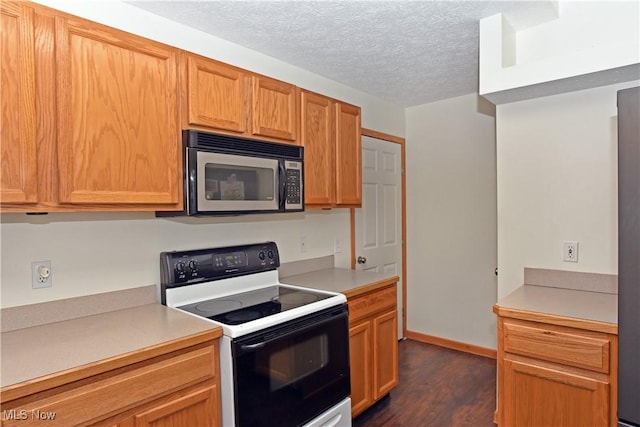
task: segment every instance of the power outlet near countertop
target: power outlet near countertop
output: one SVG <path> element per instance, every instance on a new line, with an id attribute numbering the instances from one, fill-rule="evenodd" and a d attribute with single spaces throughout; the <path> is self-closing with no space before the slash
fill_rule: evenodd
<path id="1" fill-rule="evenodd" d="M 578 241 L 563 241 L 563 262 L 573 262 L 578 263 Z"/>

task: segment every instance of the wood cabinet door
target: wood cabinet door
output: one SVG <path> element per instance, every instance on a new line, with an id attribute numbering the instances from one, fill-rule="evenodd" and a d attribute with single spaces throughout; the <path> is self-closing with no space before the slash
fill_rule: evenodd
<path id="1" fill-rule="evenodd" d="M 336 115 L 337 119 L 336 134 L 336 201 L 337 205 L 343 205 L 360 206 L 362 202 L 361 191 L 361 108 L 342 103 L 336 103 Z"/>
<path id="2" fill-rule="evenodd" d="M 373 387 L 374 399 L 376 400 L 388 393 L 398 384 L 398 350 L 397 327 L 397 311 L 395 310 L 376 316 L 373 320 L 373 365 L 374 369 L 373 376 Z"/>
<path id="3" fill-rule="evenodd" d="M 194 426 L 209 427 L 217 427 L 221 425 L 220 417 L 220 413 L 214 409 L 219 408 L 217 394 L 217 390 L 215 386 L 209 386 L 209 387 L 195 391 L 177 399 L 148 409 L 141 413 L 134 416 L 134 427 L 190 427 Z"/>
<path id="4" fill-rule="evenodd" d="M 326 97 L 306 91 L 301 91 L 301 143 L 304 148 L 305 163 L 304 180 L 305 204 L 312 205 L 332 205 L 335 201 L 335 135 L 334 102 Z"/>
<path id="5" fill-rule="evenodd" d="M 34 35 L 34 10 L 19 3 L 1 2 L 0 7 L 0 80 L 0 112 L 0 133 L 0 203 L 33 203 L 37 202 L 36 108 L 35 103 L 35 58 Z"/>
<path id="6" fill-rule="evenodd" d="M 185 54 L 187 65 L 187 85 L 188 125 L 198 125 L 241 133 L 246 132 L 245 86 L 244 82 L 246 74 L 235 68 L 219 62 L 189 54 Z"/>
<path id="7" fill-rule="evenodd" d="M 297 90 L 296 86 L 261 76 L 252 76 L 252 134 L 262 136 L 280 139 L 286 141 L 296 141 L 299 114 Z"/>
<path id="8" fill-rule="evenodd" d="M 528 427 L 545 426 L 564 427 L 587 426 L 609 426 L 609 415 L 608 411 L 610 388 L 609 383 L 592 378 L 513 360 L 503 360 L 504 388 L 502 392 L 504 408 L 504 426 Z"/>
<path id="9" fill-rule="evenodd" d="M 59 165 L 59 194 L 61 202 L 84 204 L 179 204 L 181 173 L 178 157 L 181 150 L 177 111 L 177 49 L 87 21 L 57 16 L 56 21 L 57 95 L 58 99 L 57 134 Z"/>
<path id="10" fill-rule="evenodd" d="M 349 331 L 350 335 L 350 370 L 352 417 L 354 417 L 369 407 L 373 400 L 372 395 L 371 370 L 372 359 L 371 352 L 371 321 L 365 321 L 351 326 Z"/>

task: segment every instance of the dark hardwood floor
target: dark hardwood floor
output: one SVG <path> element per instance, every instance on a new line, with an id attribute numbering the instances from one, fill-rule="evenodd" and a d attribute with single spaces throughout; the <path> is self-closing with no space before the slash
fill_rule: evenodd
<path id="1" fill-rule="evenodd" d="M 496 394 L 496 360 L 410 340 L 399 342 L 399 385 L 386 397 L 353 420 L 353 427 L 400 426 L 450 427 L 454 426 L 495 427 L 493 423 Z"/>

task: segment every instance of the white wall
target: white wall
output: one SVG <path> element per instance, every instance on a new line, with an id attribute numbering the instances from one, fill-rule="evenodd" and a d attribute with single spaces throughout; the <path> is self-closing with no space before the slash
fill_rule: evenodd
<path id="1" fill-rule="evenodd" d="M 498 297 L 502 298 L 523 283 L 523 267 L 530 267 L 612 274 L 617 274 L 617 124 L 616 91 L 622 88 L 639 85 L 635 82 L 602 87 L 497 106 L 496 119 L 498 198 Z M 562 241 L 579 241 L 578 263 L 562 262 Z"/>
<path id="2" fill-rule="evenodd" d="M 406 109 L 407 139 L 406 143 L 407 171 L 407 328 L 412 331 L 489 348 L 495 348 L 496 325 L 492 307 L 496 300 L 496 282 L 494 272 L 496 265 L 496 186 L 495 163 L 495 123 L 492 106 L 473 94 Z M 479 112 L 487 108 L 488 114 Z"/>
<path id="3" fill-rule="evenodd" d="M 588 78 L 587 82 L 581 82 L 582 88 L 600 86 L 626 80 L 618 74 L 606 72 L 617 69 L 623 69 L 637 76 L 640 59 L 640 3 L 636 1 L 561 1 L 558 18 L 514 32 L 503 15 L 499 14 L 480 20 L 479 88 L 482 95 L 490 95 L 497 92 L 581 76 Z M 565 81 L 552 93 L 560 93 L 569 82 Z M 542 91 L 541 87 L 531 89 Z"/>
<path id="4" fill-rule="evenodd" d="M 638 47 L 640 43 L 640 4 L 636 1 L 561 1 L 559 5 L 559 18 L 517 32 L 516 64 L 520 64 L 542 60 L 552 57 L 561 57 L 578 52 L 582 56 L 589 56 L 589 60 L 595 70 L 612 68 L 612 64 L 606 61 L 610 57 L 596 54 L 596 50 L 608 51 L 618 59 L 627 58 L 621 65 L 637 63 L 640 56 Z"/>
<path id="5" fill-rule="evenodd" d="M 161 251 L 191 249 L 274 240 L 278 244 L 282 263 L 332 254 L 334 238 L 342 239 L 344 249 L 349 240 L 349 214 L 346 208 L 329 212 L 322 211 L 302 214 L 281 214 L 212 219 L 157 219 L 148 214 L 51 214 L 47 216 L 29 217 L 17 214 L 3 215 L 1 243 L 2 249 L 2 308 L 123 289 L 159 283 L 159 255 Z M 53 288 L 31 290 L 31 261 L 52 260 Z M 348 268 L 350 262 L 348 249 L 336 255 L 336 265 Z M 299 236 L 307 237 L 307 253 L 300 253 Z"/>
<path id="6" fill-rule="evenodd" d="M 283 262 L 333 254 L 334 239 L 341 239 L 344 252 L 336 255 L 336 266 L 349 267 L 349 216 L 346 208 L 328 212 L 307 212 L 303 214 L 269 215 L 219 219 L 192 219 L 180 221 L 154 218 L 152 214 L 52 214 L 42 217 L 31 217 L 20 214 L 2 214 L 0 229 L 1 240 L 0 307 L 9 307 L 159 283 L 159 267 L 158 256 L 161 251 L 271 240 L 278 242 Z M 261 54 L 205 34 L 117 1 L 91 2 L 41 0 L 40 3 L 80 16 L 286 81 L 361 106 L 363 127 L 400 136 L 404 135 L 404 109 L 398 107 L 364 93 Z M 32 261 L 52 260 L 53 288 L 31 290 L 30 266 Z M 299 236 L 306 236 L 308 248 L 306 254 L 299 251 Z"/>

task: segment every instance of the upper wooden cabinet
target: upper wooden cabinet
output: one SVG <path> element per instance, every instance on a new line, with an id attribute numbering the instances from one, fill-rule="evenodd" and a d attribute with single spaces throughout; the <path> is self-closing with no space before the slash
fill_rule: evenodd
<path id="1" fill-rule="evenodd" d="M 2 141 L 2 190 L 0 197 L 3 212 L 176 210 L 182 207 L 181 149 L 178 116 L 178 50 L 174 48 L 31 3 L 2 2 Z"/>
<path id="2" fill-rule="evenodd" d="M 361 206 L 361 139 L 360 108 L 305 90 L 301 90 L 301 141 L 305 151 L 305 203 L 311 207 L 324 207 Z"/>
<path id="3" fill-rule="evenodd" d="M 38 197 L 37 192 L 38 177 L 37 170 L 36 136 L 35 81 L 34 14 L 32 9 L 19 4 L 1 2 L 0 7 L 1 20 L 0 25 L 0 75 L 1 79 L 0 94 L 1 115 L 0 130 L 0 201 L 10 203 L 35 203 Z"/>
<path id="4" fill-rule="evenodd" d="M 184 82 L 186 86 L 184 101 L 185 101 L 187 122 L 185 128 L 193 125 L 234 132 L 242 134 L 246 132 L 246 81 L 248 77 L 243 70 L 206 58 L 183 51 L 183 70 L 186 66 Z"/>
<path id="5" fill-rule="evenodd" d="M 215 132 L 230 133 L 243 136 L 289 143 L 297 142 L 299 115 L 298 90 L 296 86 L 260 75 L 217 61 L 184 51 L 182 57 L 183 89 L 183 127 L 192 127 L 209 129 Z"/>
<path id="6" fill-rule="evenodd" d="M 298 88 L 292 85 L 262 76 L 253 75 L 252 80 L 252 133 L 255 135 L 276 138 L 287 141 L 296 141 L 299 120 L 298 95 Z"/>
<path id="7" fill-rule="evenodd" d="M 179 200 L 179 134 L 177 114 L 177 49 L 90 22 L 59 16 L 55 20 L 56 39 L 58 119 L 59 193 L 61 203 L 106 203 L 177 204 Z"/>
<path id="8" fill-rule="evenodd" d="M 305 161 L 304 180 L 305 204 L 310 205 L 325 205 L 329 206 L 335 203 L 335 142 L 336 138 L 335 131 L 335 103 L 332 99 L 310 92 L 301 90 L 301 111 L 302 115 L 301 140 L 304 150 Z"/>
<path id="9" fill-rule="evenodd" d="M 1 1 L 0 6 L 1 81 L 0 212 L 110 211 L 180 211 L 183 204 L 183 171 L 181 130 L 189 128 L 305 146 L 305 202 L 311 208 L 361 206 L 361 111 L 358 107 L 300 89 L 296 86 L 29 2 Z"/>
<path id="10" fill-rule="evenodd" d="M 337 139 L 336 144 L 336 204 L 341 205 L 360 206 L 362 201 L 361 190 L 361 112 L 360 107 L 354 106 L 342 103 L 336 103 L 336 110 L 337 123 L 336 128 Z"/>

